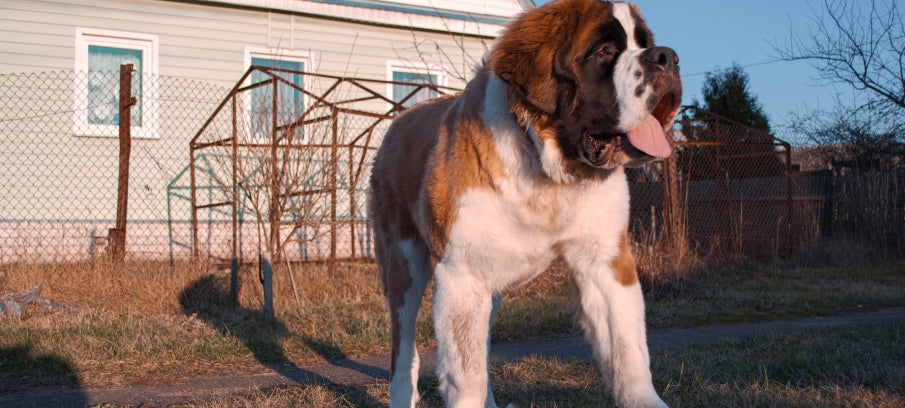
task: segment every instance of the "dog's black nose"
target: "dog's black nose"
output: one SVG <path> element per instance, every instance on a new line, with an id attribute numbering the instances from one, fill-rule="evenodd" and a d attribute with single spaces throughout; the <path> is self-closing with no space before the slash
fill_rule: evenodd
<path id="1" fill-rule="evenodd" d="M 679 60 L 675 51 L 667 47 L 652 47 L 644 51 L 642 58 L 643 61 L 668 71 L 677 70 Z"/>

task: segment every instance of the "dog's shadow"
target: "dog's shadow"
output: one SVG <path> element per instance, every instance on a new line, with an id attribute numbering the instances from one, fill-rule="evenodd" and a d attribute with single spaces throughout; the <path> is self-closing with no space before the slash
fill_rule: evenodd
<path id="1" fill-rule="evenodd" d="M 193 315 L 218 331 L 224 336 L 233 336 L 242 342 L 259 363 L 294 383 L 302 385 L 324 385 L 347 394 L 354 394 L 358 398 L 352 398 L 357 406 L 368 407 L 377 405 L 363 388 L 339 384 L 315 372 L 299 367 L 287 357 L 279 344 L 280 340 L 293 335 L 283 322 L 265 317 L 261 311 L 242 307 L 231 307 L 229 303 L 229 282 L 227 278 L 208 275 L 195 281 L 181 292 L 178 299 L 183 312 L 187 315 Z M 312 350 L 328 360 L 331 365 L 357 371 L 375 378 L 388 378 L 388 370 L 363 364 L 350 360 L 342 351 L 331 344 L 313 338 L 303 337 L 300 339 Z"/>

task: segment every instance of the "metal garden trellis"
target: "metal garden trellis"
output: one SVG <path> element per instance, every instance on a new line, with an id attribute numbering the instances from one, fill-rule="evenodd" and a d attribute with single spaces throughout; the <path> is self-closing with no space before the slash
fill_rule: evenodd
<path id="1" fill-rule="evenodd" d="M 214 111 L 190 142 L 190 171 L 192 226 L 191 246 L 193 258 L 199 258 L 199 210 L 229 207 L 231 230 L 230 258 L 234 264 L 241 258 L 239 225 L 242 212 L 240 200 L 243 176 L 240 172 L 238 163 L 247 151 L 269 149 L 267 164 L 275 168 L 262 169 L 269 174 L 270 206 L 284 198 L 300 198 L 320 194 L 326 195 L 330 241 L 329 260 L 337 260 L 337 229 L 344 221 L 340 218 L 338 203 L 341 190 L 348 189 L 348 216 L 351 254 L 355 255 L 355 209 L 362 204 L 355 194 L 365 189 L 361 186 L 370 157 L 376 150 L 379 139 L 375 132 L 404 110 L 408 102 L 424 91 L 439 96 L 457 91 L 429 83 L 412 83 L 344 77 L 260 66 L 251 66 Z M 313 152 L 324 148 L 323 182 L 304 186 L 285 186 L 278 167 L 282 158 L 290 156 L 285 152 Z M 250 93 L 267 87 L 270 100 L 263 102 L 273 107 L 269 111 L 267 140 L 252 140 L 248 136 Z M 217 180 L 221 201 L 201 203 L 198 196 L 198 170 Z M 294 136 L 300 129 L 317 124 L 329 134 L 323 141 L 311 141 Z M 291 115 L 280 115 L 277 108 L 288 99 L 310 99 L 299 112 Z M 199 160 L 215 155 L 229 157 L 219 174 L 205 162 L 202 170 Z M 281 220 L 279 216 L 268 219 L 271 242 L 280 242 Z M 387 97 L 384 89 L 403 84 L 410 92 L 397 101 Z M 362 122 L 360 126 L 351 131 L 344 126 L 351 120 Z M 305 77 L 304 85 L 286 78 L 296 75 Z M 248 84 L 254 72 L 264 79 Z M 349 166 L 340 173 L 339 164 L 345 160 Z M 301 225 L 312 220 L 296 219 L 292 223 Z M 213 153 L 205 153 L 213 149 L 220 149 Z"/>

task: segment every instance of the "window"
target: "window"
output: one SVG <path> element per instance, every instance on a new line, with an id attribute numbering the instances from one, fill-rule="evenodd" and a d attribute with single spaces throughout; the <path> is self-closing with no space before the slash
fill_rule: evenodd
<path id="1" fill-rule="evenodd" d="M 388 63 L 389 79 L 394 82 L 406 82 L 417 84 L 430 83 L 436 85 L 444 85 L 445 77 L 442 70 L 438 68 L 424 69 L 415 68 L 398 63 Z M 407 108 L 412 106 L 417 103 L 438 96 L 437 91 L 427 88 L 422 88 L 413 95 L 404 101 L 402 105 Z M 419 86 L 415 85 L 410 85 L 392 84 L 389 92 L 394 102 L 399 102 L 411 94 Z"/>
<path id="2" fill-rule="evenodd" d="M 281 127 L 293 123 L 305 112 L 306 106 L 305 94 L 298 89 L 306 87 L 304 75 L 292 72 L 274 72 L 278 76 L 286 81 L 281 81 L 275 86 L 271 84 L 253 88 L 250 93 L 248 111 L 250 115 L 249 126 L 253 141 L 268 142 L 272 136 L 274 113 L 276 113 L 277 126 Z M 257 50 L 248 49 L 246 53 L 246 64 L 300 72 L 304 72 L 309 59 L 308 54 L 290 53 L 285 51 Z M 255 84 L 269 80 L 271 76 L 259 71 L 253 71 L 250 77 L 250 84 Z M 303 141 L 304 133 L 301 125 L 294 128 L 296 140 Z M 277 90 L 276 101 L 278 106 L 274 107 L 274 90 Z"/>
<path id="3" fill-rule="evenodd" d="M 132 64 L 135 71 L 132 78 L 132 93 L 138 102 L 131 109 L 132 136 L 140 138 L 158 138 L 156 101 L 148 96 L 156 94 L 156 82 L 158 42 L 157 36 L 142 34 L 79 28 L 76 32 L 76 67 L 74 133 L 79 136 L 103 136 L 114 137 L 118 136 L 119 113 L 119 73 L 121 64 Z"/>

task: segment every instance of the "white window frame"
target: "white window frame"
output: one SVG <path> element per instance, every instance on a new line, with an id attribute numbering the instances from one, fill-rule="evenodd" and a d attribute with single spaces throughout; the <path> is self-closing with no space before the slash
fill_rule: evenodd
<path id="1" fill-rule="evenodd" d="M 392 82 L 394 72 L 403 72 L 424 75 L 435 75 L 437 79 L 437 86 L 446 87 L 448 78 L 446 72 L 442 67 L 436 66 L 418 66 L 414 64 L 401 61 L 387 61 L 387 80 Z M 391 83 L 387 83 L 387 98 L 393 101 L 393 91 L 394 85 Z M 387 110 L 392 109 L 393 104 L 387 103 Z"/>
<path id="2" fill-rule="evenodd" d="M 89 53 L 89 46 L 100 46 L 140 50 L 142 54 L 142 70 L 141 113 L 142 117 L 141 126 L 132 126 L 131 136 L 134 138 L 159 139 L 158 120 L 158 99 L 154 96 L 158 95 L 157 83 L 156 79 L 159 71 L 159 40 L 157 35 L 99 29 L 77 27 L 75 37 L 75 65 L 76 77 L 73 133 L 77 136 L 100 137 L 118 137 L 118 125 L 88 124 L 85 115 L 88 103 L 88 90 L 87 77 Z"/>
<path id="3" fill-rule="evenodd" d="M 244 52 L 244 66 L 247 71 L 251 66 L 252 58 L 264 58 L 272 60 L 290 61 L 302 63 L 302 71 L 306 73 L 313 72 L 314 61 L 313 54 L 309 51 L 290 50 L 274 48 L 246 46 Z M 251 115 L 253 111 L 251 105 L 250 93 L 246 92 L 241 95 L 241 102 L 244 106 L 244 111 L 247 115 Z M 248 128 L 247 142 L 265 144 L 270 142 L 269 136 L 265 136 L 259 137 L 251 134 L 252 130 Z M 303 88 L 310 92 L 313 88 L 313 78 L 309 75 L 304 75 L 302 79 Z M 303 95 L 303 108 L 306 109 L 311 106 L 311 96 Z M 303 129 L 303 137 L 300 143 L 306 143 L 310 135 L 310 131 Z M 249 76 L 243 85 L 246 86 L 251 85 L 251 76 Z M 250 116 L 246 121 L 249 125 L 252 123 Z"/>

